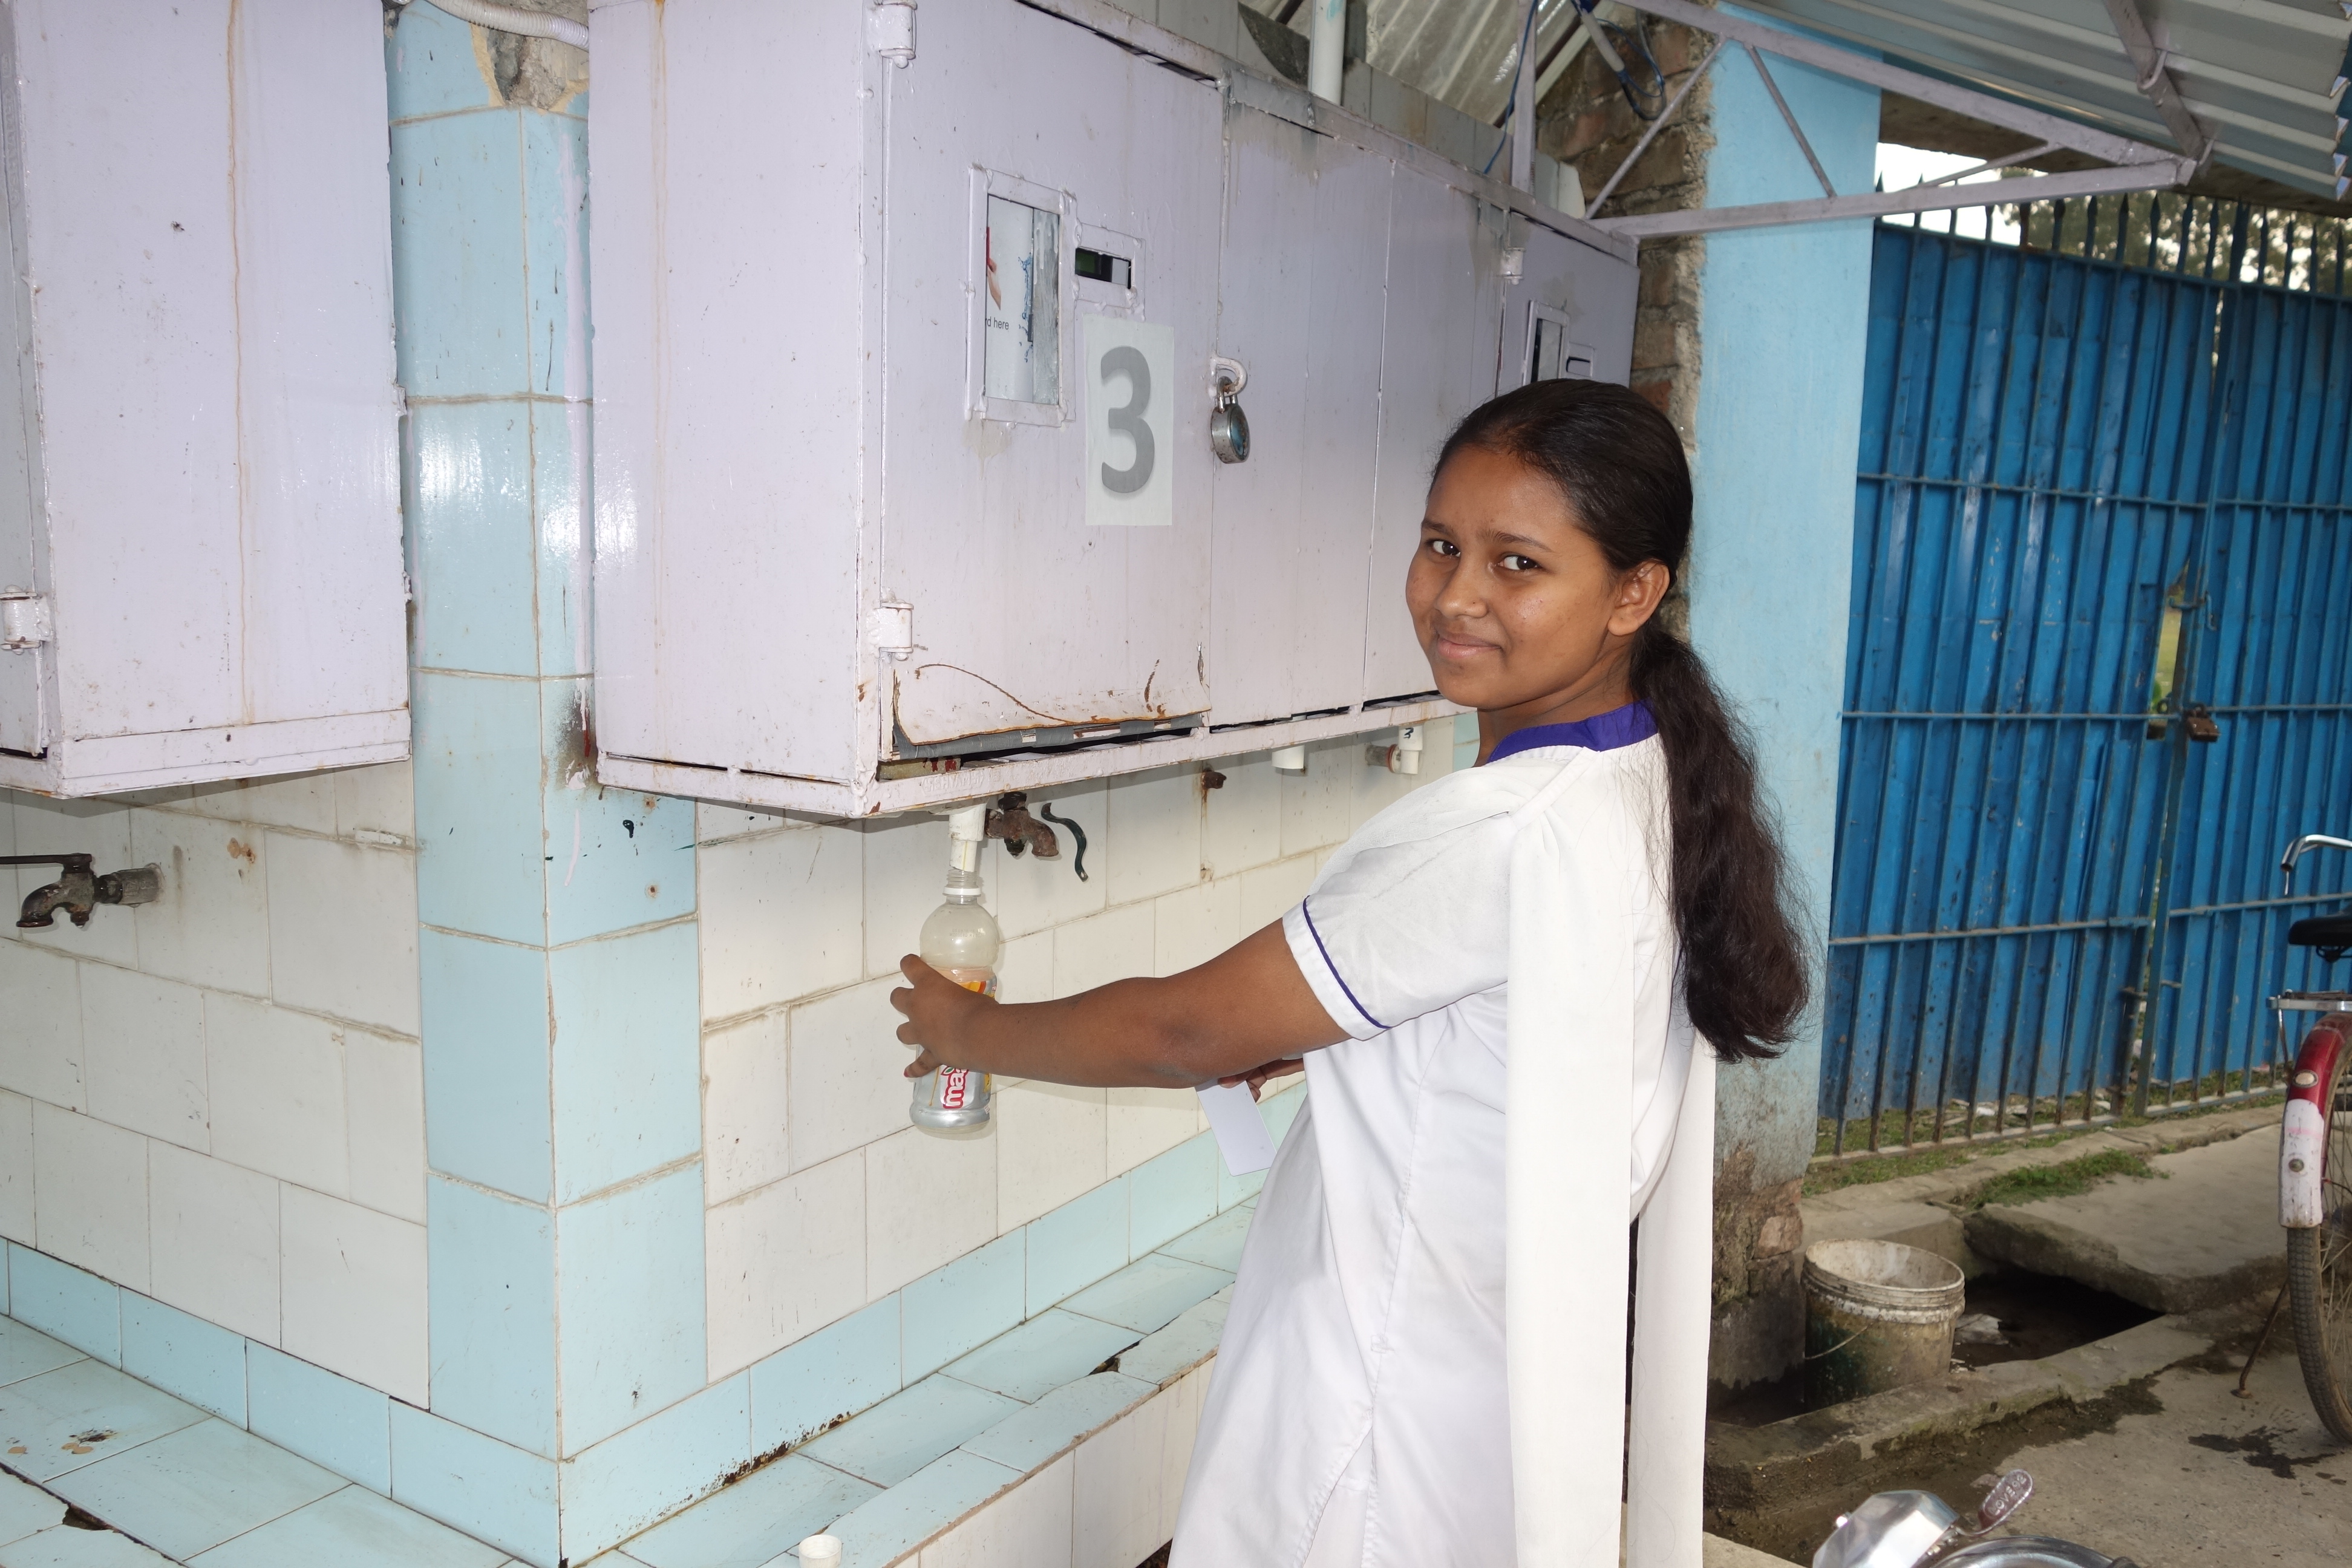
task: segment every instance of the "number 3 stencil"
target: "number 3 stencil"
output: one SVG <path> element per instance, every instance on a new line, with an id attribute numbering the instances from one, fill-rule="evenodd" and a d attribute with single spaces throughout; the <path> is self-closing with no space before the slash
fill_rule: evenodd
<path id="1" fill-rule="evenodd" d="M 1090 526 L 1172 526 L 1172 488 L 1169 462 L 1176 416 L 1173 332 L 1171 327 L 1090 314 L 1084 316 L 1086 381 L 1086 522 Z"/>

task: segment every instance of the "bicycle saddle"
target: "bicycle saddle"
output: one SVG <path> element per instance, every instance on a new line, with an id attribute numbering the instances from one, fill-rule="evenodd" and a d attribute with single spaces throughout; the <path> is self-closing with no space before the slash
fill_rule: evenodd
<path id="1" fill-rule="evenodd" d="M 2289 945 L 2319 949 L 2323 960 L 2333 963 L 2352 949 L 2352 909 L 2329 914 L 2307 917 L 2294 921 L 2288 930 L 2286 940 Z"/>

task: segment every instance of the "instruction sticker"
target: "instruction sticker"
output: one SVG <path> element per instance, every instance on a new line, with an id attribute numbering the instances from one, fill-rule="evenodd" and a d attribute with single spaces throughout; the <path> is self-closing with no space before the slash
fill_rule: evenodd
<path id="1" fill-rule="evenodd" d="M 1173 328 L 1089 313 L 1083 316 L 1086 490 L 1085 521 L 1088 526 L 1172 527 L 1172 466 L 1178 401 Z"/>

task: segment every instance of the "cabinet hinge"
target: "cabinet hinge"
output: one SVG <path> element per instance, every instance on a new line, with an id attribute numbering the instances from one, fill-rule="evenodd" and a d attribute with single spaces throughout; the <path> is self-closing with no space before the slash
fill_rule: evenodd
<path id="1" fill-rule="evenodd" d="M 18 651 L 48 643 L 54 634 L 49 600 L 44 595 L 22 593 L 0 592 L 0 647 Z"/>
<path id="2" fill-rule="evenodd" d="M 913 606 L 909 603 L 899 601 L 884 601 L 873 611 L 869 626 L 869 639 L 877 650 L 897 660 L 903 660 L 910 657 L 915 647 L 912 627 Z"/>
<path id="3" fill-rule="evenodd" d="M 915 58 L 915 5 L 909 0 L 884 0 L 868 7 L 867 32 L 869 46 L 874 52 L 903 68 Z"/>

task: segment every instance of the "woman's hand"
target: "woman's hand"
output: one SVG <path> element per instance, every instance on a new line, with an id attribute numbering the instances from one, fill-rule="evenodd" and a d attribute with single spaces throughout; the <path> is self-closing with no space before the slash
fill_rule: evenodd
<path id="1" fill-rule="evenodd" d="M 974 1012 L 997 1005 L 993 1000 L 953 983 L 915 954 L 903 957 L 900 969 L 909 986 L 891 992 L 889 1003 L 908 1020 L 896 1031 L 899 1041 L 920 1047 L 918 1056 L 903 1075 L 909 1079 L 919 1078 L 940 1068 L 974 1065 L 959 1049 Z"/>
<path id="2" fill-rule="evenodd" d="M 1261 1099 L 1264 1085 L 1271 1079 L 1287 1076 L 1303 1070 L 1303 1058 L 1291 1057 L 1265 1063 L 1244 1073 L 1223 1077 L 1218 1081 L 1221 1086 L 1230 1087 L 1238 1084 L 1245 1084 L 1249 1089 L 1254 1100 Z"/>

